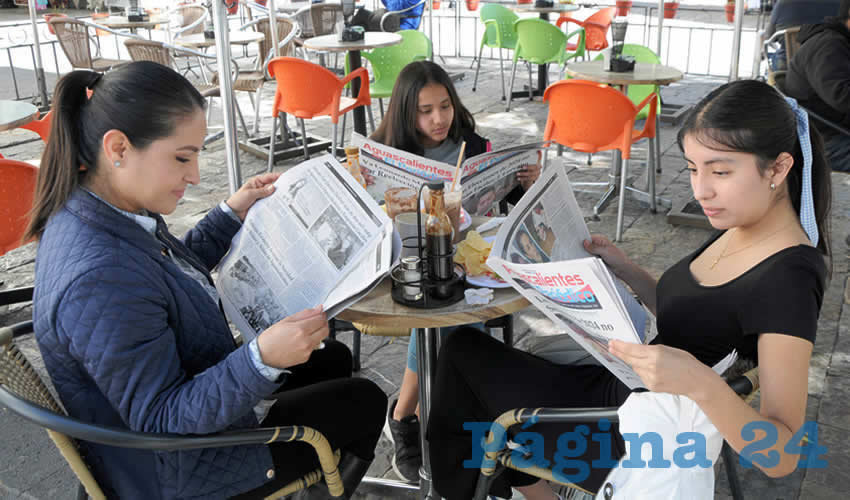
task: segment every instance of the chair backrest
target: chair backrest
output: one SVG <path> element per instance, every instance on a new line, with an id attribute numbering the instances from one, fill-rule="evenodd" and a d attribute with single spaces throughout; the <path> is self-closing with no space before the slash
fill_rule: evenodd
<path id="1" fill-rule="evenodd" d="M 481 7 L 480 16 L 482 22 L 490 20 L 495 21 L 495 24 L 487 24 L 485 34 L 485 45 L 492 47 L 497 47 L 514 49 L 517 41 L 517 35 L 513 24 L 520 18 L 514 12 L 500 4 L 486 4 Z"/>
<path id="2" fill-rule="evenodd" d="M 577 151 L 591 153 L 619 148 L 626 160 L 630 157 L 631 136 L 637 111 L 635 105 L 622 93 L 606 85 L 582 80 L 562 80 L 552 84 L 544 91 L 544 99 L 550 106 L 543 140 L 551 140 Z"/>
<path id="3" fill-rule="evenodd" d="M 798 37 L 801 26 L 795 26 L 784 29 L 786 60 L 786 67 L 790 67 L 790 61 L 797 52 L 801 45 L 798 39 Z"/>
<path id="4" fill-rule="evenodd" d="M 132 61 L 149 61 L 157 63 L 167 67 L 172 67 L 172 62 L 170 50 L 164 46 L 163 42 L 150 40 L 129 39 L 124 42 Z"/>
<path id="5" fill-rule="evenodd" d="M 38 169 L 28 163 L 7 159 L 0 159 L 0 179 L 4 179 L 0 185 L 0 255 L 18 247 L 25 243 L 23 239 L 29 220 L 29 213 L 33 205 Z"/>
<path id="6" fill-rule="evenodd" d="M 65 17 L 54 17 L 48 21 L 52 27 L 63 51 L 71 64 L 75 68 L 83 68 L 92 69 L 92 61 L 91 48 L 89 44 L 89 39 L 88 26 L 83 22 L 73 19 Z"/>
<path id="7" fill-rule="evenodd" d="M 271 35 L 270 22 L 268 17 L 257 20 L 255 27 L 257 32 L 262 33 L 265 38 L 259 42 L 259 50 L 261 55 L 261 59 L 266 58 L 271 48 Z M 285 16 L 276 16 L 277 41 L 282 41 L 295 27 L 296 22 Z M 279 53 L 280 56 L 295 56 L 295 48 L 294 43 L 288 43 Z"/>
<path id="8" fill-rule="evenodd" d="M 331 71 L 317 64 L 293 57 L 279 57 L 269 61 L 268 72 L 276 81 L 276 89 L 273 107 L 273 116 L 277 116 L 278 112 L 282 112 L 293 115 L 299 118 L 311 118 L 315 116 L 333 116 L 338 110 L 339 98 L 342 92 L 342 84 L 340 79 Z"/>
<path id="9" fill-rule="evenodd" d="M 320 3 L 311 5 L 310 12 L 313 25 L 313 32 L 314 36 L 319 36 L 331 34 L 335 32 L 338 21 L 342 20 L 342 8 L 341 4 L 336 4 Z"/>
<path id="10" fill-rule="evenodd" d="M 182 20 L 179 27 L 185 27 L 190 25 L 199 19 L 207 13 L 206 8 L 201 5 L 187 5 L 178 7 L 178 11 L 182 16 Z M 181 33 L 181 35 L 187 35 L 191 34 L 202 33 L 204 28 L 203 23 L 201 23 Z"/>
<path id="11" fill-rule="evenodd" d="M 393 46 L 376 48 L 363 55 L 371 62 L 375 81 L 395 81 L 398 75 L 403 68 L 413 61 L 430 58 L 432 51 L 432 45 L 430 39 L 423 33 L 417 30 L 404 30 L 397 32 L 402 38 L 401 43 Z"/>
<path id="12" fill-rule="evenodd" d="M 535 64 L 544 64 L 550 62 L 558 62 L 563 61 L 566 48 L 567 36 L 558 28 L 547 21 L 536 18 L 523 18 L 517 20 L 514 25 L 518 37 L 517 50 L 517 55 Z"/>
<path id="13" fill-rule="evenodd" d="M 607 33 L 610 27 L 616 8 L 614 6 L 601 9 L 590 16 L 586 19 L 584 27 L 586 31 L 586 48 L 589 50 L 598 51 L 608 47 L 607 37 Z"/>
<path id="14" fill-rule="evenodd" d="M 52 120 L 52 109 L 39 120 L 34 120 L 31 122 L 20 126 L 19 128 L 30 130 L 38 134 L 45 143 L 46 143 L 49 137 L 49 133 Z"/>

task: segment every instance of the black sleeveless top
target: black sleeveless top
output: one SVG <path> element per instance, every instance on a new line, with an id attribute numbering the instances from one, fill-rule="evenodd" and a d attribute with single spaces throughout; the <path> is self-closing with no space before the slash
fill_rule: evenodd
<path id="1" fill-rule="evenodd" d="M 757 361 L 757 340 L 760 333 L 775 333 L 799 337 L 814 343 L 819 313 L 824 293 L 827 271 L 823 255 L 814 247 L 803 245 L 786 248 L 770 256 L 735 279 L 719 286 L 704 286 L 698 283 L 690 271 L 690 263 L 723 233 L 719 232 L 693 253 L 680 261 L 663 274 L 657 285 L 657 317 L 658 335 L 652 342 L 686 350 L 705 364 L 712 366 L 736 348 L 739 356 Z"/>

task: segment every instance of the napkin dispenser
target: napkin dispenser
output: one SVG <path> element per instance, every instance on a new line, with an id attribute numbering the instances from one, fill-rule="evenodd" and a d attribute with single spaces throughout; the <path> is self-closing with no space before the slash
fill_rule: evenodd
<path id="1" fill-rule="evenodd" d="M 624 45 L 626 32 L 628 25 L 627 19 L 623 17 L 614 19 L 611 24 L 611 29 L 613 44 L 612 43 L 611 54 L 608 70 L 612 72 L 629 72 L 634 71 L 635 63 L 634 57 L 630 56 L 625 56 L 622 54 Z"/>
<path id="2" fill-rule="evenodd" d="M 344 25 L 338 35 L 338 41 L 345 42 L 352 42 L 364 40 L 365 34 L 365 29 L 361 26 L 352 26 L 351 21 L 355 11 L 355 0 L 342 0 L 342 10 L 344 21 Z"/>
<path id="3" fill-rule="evenodd" d="M 535 0 L 535 7 L 540 8 L 553 8 L 554 4 L 553 0 Z"/>

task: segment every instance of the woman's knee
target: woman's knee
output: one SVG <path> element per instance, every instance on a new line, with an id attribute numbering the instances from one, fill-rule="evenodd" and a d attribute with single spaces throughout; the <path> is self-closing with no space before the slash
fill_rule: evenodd
<path id="1" fill-rule="evenodd" d="M 482 347 L 491 342 L 497 342 L 484 332 L 478 329 L 467 326 L 462 326 L 455 331 L 445 339 L 443 341 L 440 353 L 440 357 L 446 356 L 449 360 L 453 360 L 459 357 L 464 357 L 468 361 L 469 354 L 481 352 Z"/>
<path id="2" fill-rule="evenodd" d="M 343 343 L 333 339 L 325 339 L 324 342 L 325 347 L 314 352 L 313 357 L 316 357 L 318 362 L 334 372 L 339 374 L 340 377 L 347 377 L 352 374 L 353 364 L 353 357 L 349 348 Z"/>

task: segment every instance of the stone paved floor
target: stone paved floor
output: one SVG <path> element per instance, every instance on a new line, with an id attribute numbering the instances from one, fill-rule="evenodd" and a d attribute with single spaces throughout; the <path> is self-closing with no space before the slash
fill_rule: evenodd
<path id="1" fill-rule="evenodd" d="M 850 307 L 850 293 L 847 286 L 849 256 L 844 241 L 850 229 L 847 210 L 850 205 L 850 176 L 835 174 L 832 226 L 834 255 L 833 274 L 824 302 L 810 373 L 807 419 L 818 421 L 819 440 L 828 447 L 828 468 L 820 470 L 799 470 L 784 479 L 772 480 L 755 470 L 739 470 L 747 498 L 796 499 L 828 499 L 844 497 L 850 488 L 850 454 L 842 436 L 850 430 L 850 386 L 844 377 L 850 375 Z M 0 498 L 72 498 L 76 480 L 43 431 L 29 425 L 0 406 L 0 440 L 3 450 L 0 462 Z M 499 147 L 541 140 L 546 118 L 546 107 L 539 101 L 515 100 L 510 113 L 504 112 L 504 103 L 499 100 L 500 90 L 498 63 L 484 62 L 477 92 L 471 92 L 473 72 L 469 70 L 469 59 L 445 61 L 451 71 L 466 74 L 457 84 L 459 95 L 477 120 L 479 132 Z M 626 200 L 623 250 L 656 276 L 706 239 L 708 230 L 667 224 L 663 211 L 653 214 L 630 197 Z M 190 187 L 176 212 L 167 218 L 174 234 L 181 234 L 228 194 L 223 141 L 211 144 L 202 154 L 201 185 Z M 362 369 L 359 375 L 373 380 L 394 399 L 403 373 L 408 338 L 362 337 Z M 676 126 L 665 124 L 661 130 L 663 172 L 657 180 L 659 195 L 676 201 L 688 195 L 689 188 L 683 160 L 674 142 Z M 35 251 L 31 245 L 0 256 L 0 289 L 31 283 Z M 663 90 L 663 100 L 675 104 L 693 104 L 709 90 L 723 82 L 711 79 L 689 78 Z M 587 155 L 564 154 L 568 163 L 577 167 L 571 175 L 572 181 L 606 181 L 610 155 L 594 155 L 592 166 L 586 166 Z M 36 142 L 7 146 L 33 137 L 26 131 L 18 131 L 0 135 L 0 150 L 7 158 L 32 159 L 40 155 L 41 145 Z M 609 206 L 597 220 L 590 216 L 598 194 L 581 193 L 577 195 L 591 231 L 613 236 L 617 205 Z M 516 339 L 521 348 L 531 332 L 553 328 L 550 322 L 533 309 L 515 314 Z M 389 462 L 391 443 L 383 437 L 369 475 L 395 477 Z M 244 179 L 264 170 L 266 162 L 245 153 L 239 154 Z M 416 496 L 394 490 L 363 488 L 357 498 L 412 498 Z M 646 157 L 646 147 L 640 144 L 634 152 L 630 177 L 639 185 L 644 169 L 640 161 Z M 29 306 L 0 311 L 0 323 L 5 324 L 24 319 L 32 313 Z M 329 120 L 314 120 L 307 123 L 308 132 L 329 136 Z M 730 497 L 725 473 L 718 472 L 715 499 Z M 22 341 L 27 353 L 40 370 L 40 360 L 33 340 Z M 273 86 L 267 83 L 261 116 L 268 116 Z M 280 171 L 297 164 L 297 159 L 278 163 Z M 352 335 L 343 332 L 339 339 L 350 344 Z M 244 110 L 250 109 L 246 96 L 239 96 Z M 267 131 L 271 120 L 264 119 L 260 128 Z M 375 104 L 374 115 L 380 117 Z"/>

